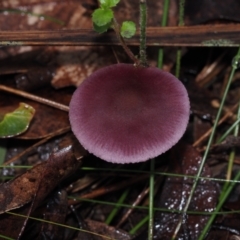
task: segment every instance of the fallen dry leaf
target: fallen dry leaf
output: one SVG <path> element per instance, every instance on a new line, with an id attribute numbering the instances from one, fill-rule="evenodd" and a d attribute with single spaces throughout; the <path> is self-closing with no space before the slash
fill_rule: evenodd
<path id="1" fill-rule="evenodd" d="M 52 154 L 48 160 L 42 163 L 37 165 L 23 174 L 8 182 L 4 183 L 0 185 L 0 214 L 10 210 L 18 208 L 34 200 L 34 205 L 36 205 L 42 201 L 63 179 L 71 173 L 75 171 L 80 165 L 81 161 L 76 160 L 72 149 L 70 146 L 58 152 Z"/>
<path id="2" fill-rule="evenodd" d="M 211 153 L 221 153 L 235 147 L 239 148 L 240 146 L 240 137 L 236 137 L 231 135 L 229 135 L 222 143 L 214 145 L 211 149 Z"/>
<path id="3" fill-rule="evenodd" d="M 131 238 L 131 237 L 128 233 L 124 231 L 111 226 L 108 226 L 107 224 L 91 220 L 88 219 L 85 221 L 89 230 L 95 233 L 97 233 L 106 236 L 110 239 L 123 240 L 130 240 Z M 107 238 L 94 236 L 94 240 L 104 240 Z M 81 239 L 80 237 L 79 239 Z"/>
<path id="4" fill-rule="evenodd" d="M 65 190 L 57 190 L 52 195 L 50 199 L 48 199 L 46 206 L 44 210 L 45 210 L 43 214 L 44 218 L 44 220 L 50 221 L 56 223 L 64 224 L 65 222 L 68 211 L 67 198 L 67 194 Z M 37 238 L 33 238 L 37 240 L 44 239 L 50 239 L 55 240 L 53 239 L 59 240 L 64 239 L 64 228 L 59 226 L 58 225 L 44 222 L 42 222 L 41 225 L 41 229 L 39 234 Z"/>

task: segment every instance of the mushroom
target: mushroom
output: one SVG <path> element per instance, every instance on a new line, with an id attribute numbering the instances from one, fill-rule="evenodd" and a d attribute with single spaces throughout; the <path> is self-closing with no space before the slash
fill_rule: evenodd
<path id="1" fill-rule="evenodd" d="M 120 164 L 141 162 L 155 157 L 165 152 L 178 142 L 186 130 L 189 118 L 190 106 L 188 95 L 184 86 L 176 77 L 169 73 L 154 67 L 138 67 L 128 64 L 113 64 L 96 71 L 91 75 L 76 89 L 71 100 L 70 105 L 69 117 L 72 130 L 76 137 L 85 149 L 96 156 L 104 160 L 114 163 L 122 163 Z"/>

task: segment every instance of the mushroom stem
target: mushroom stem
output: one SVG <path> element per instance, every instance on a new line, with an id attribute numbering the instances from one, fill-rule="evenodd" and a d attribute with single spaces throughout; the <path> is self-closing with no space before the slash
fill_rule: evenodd
<path id="1" fill-rule="evenodd" d="M 126 53 L 132 60 L 137 66 L 141 64 L 140 63 L 139 59 L 137 59 L 129 48 L 126 44 L 123 38 L 120 33 L 119 26 L 119 25 L 116 19 L 114 17 L 113 20 L 113 28 L 115 32 L 118 39 Z"/>
<path id="2" fill-rule="evenodd" d="M 147 7 L 146 0 L 140 0 L 140 49 L 139 53 L 140 57 L 140 64 L 145 67 L 149 66 L 148 65 L 146 57 L 146 33 L 147 15 Z"/>

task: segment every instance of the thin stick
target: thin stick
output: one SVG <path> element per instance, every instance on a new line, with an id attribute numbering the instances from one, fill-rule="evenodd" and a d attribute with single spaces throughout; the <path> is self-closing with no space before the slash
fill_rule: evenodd
<path id="1" fill-rule="evenodd" d="M 231 47 L 240 45 L 240 24 L 216 24 L 212 25 L 187 26 L 150 27 L 146 27 L 147 46 L 184 46 L 191 47 L 195 46 L 214 47 L 221 47 L 219 46 Z M 45 31 L 41 30 L 27 31 L 0 31 L 0 46 L 60 46 L 64 45 L 69 46 L 109 46 L 120 45 L 115 33 L 110 31 L 100 37 L 98 33 L 91 29 L 65 29 L 63 30 L 53 30 Z M 136 33 L 132 38 L 128 39 L 128 46 L 139 46 L 139 41 L 140 33 L 138 29 Z"/>
<path id="2" fill-rule="evenodd" d="M 237 119 L 225 132 L 216 142 L 218 144 L 219 144 L 223 141 L 224 141 L 227 136 L 233 131 L 233 128 L 234 130 L 236 126 L 239 125 L 240 121 L 240 117 L 238 118 Z"/>
<path id="3" fill-rule="evenodd" d="M 101 196 L 105 194 L 123 189 L 141 181 L 145 181 L 149 178 L 149 174 L 145 174 L 143 175 L 126 180 L 121 182 L 121 184 L 117 185 L 111 185 L 104 187 L 104 186 L 95 190 L 90 192 L 84 193 L 82 195 L 76 196 L 76 199 L 69 199 L 68 201 L 68 205 L 75 205 L 81 202 L 81 199 L 92 199 Z"/>
<path id="4" fill-rule="evenodd" d="M 224 122 L 230 117 L 234 115 L 233 111 L 234 112 L 237 109 L 238 105 L 238 103 L 236 104 L 219 120 L 217 126 L 221 125 Z M 213 127 L 211 128 L 206 132 L 197 140 L 194 142 L 192 146 L 195 147 L 196 147 L 206 139 L 208 138 L 211 133 L 213 129 Z"/>
<path id="5" fill-rule="evenodd" d="M 181 26 L 157 27 L 149 27 L 146 29 L 147 41 L 147 46 L 182 46 L 191 47 L 195 46 L 214 47 L 219 47 L 223 46 L 228 47 L 238 47 L 240 43 L 240 24 L 216 24 L 212 25 L 187 26 L 179 27 Z M 63 30 L 53 30 L 45 31 L 41 30 L 29 31 L 0 31 L 0 46 L 60 46 L 64 45 L 69 46 L 115 46 L 120 44 L 114 32 L 108 32 L 102 37 L 92 29 L 67 29 Z M 128 40 L 128 46 L 139 46 L 139 39 L 140 33 L 138 30 L 136 34 Z"/>
<path id="6" fill-rule="evenodd" d="M 48 136 L 41 140 L 36 143 L 23 151 L 10 159 L 2 164 L 3 166 L 8 165 L 14 162 L 20 158 L 21 157 L 32 152 L 32 150 L 46 142 L 54 137 L 61 135 L 71 130 L 70 126 L 68 126 L 68 127 L 60 129 L 55 132 L 49 134 Z"/>
<path id="7" fill-rule="evenodd" d="M 145 67 L 148 66 L 147 62 L 146 53 L 146 33 L 147 15 L 147 7 L 146 0 L 140 0 L 140 47 L 139 51 L 140 59 L 140 64 Z"/>
<path id="8" fill-rule="evenodd" d="M 63 224 L 52 221 L 50 221 L 43 219 L 30 216 L 28 218 L 38 222 L 52 224 L 56 226 L 59 226 L 64 228 L 71 229 L 76 231 L 83 232 L 94 235 L 103 239 L 113 240 L 113 238 L 96 233 L 94 233 L 94 232 L 82 229 L 68 225 Z M 4 212 L 7 214 L 23 218 L 24 218 L 28 217 L 25 215 L 12 212 L 8 211 L 9 212 Z"/>
<path id="9" fill-rule="evenodd" d="M 113 20 L 113 28 L 119 41 L 121 44 L 121 45 L 126 53 L 133 62 L 137 65 L 141 64 L 140 63 L 140 61 L 136 58 L 132 52 L 126 44 L 123 38 L 120 33 L 119 25 L 116 19 L 114 17 Z"/>
<path id="10" fill-rule="evenodd" d="M 120 221 L 116 226 L 116 228 L 119 228 L 129 217 L 132 212 L 133 212 L 134 208 L 134 207 L 138 206 L 138 205 L 146 196 L 149 192 L 149 188 L 147 188 L 143 190 L 137 197 L 137 198 L 131 206 L 131 208 L 129 208 Z"/>
<path id="11" fill-rule="evenodd" d="M 59 109 L 67 112 L 69 111 L 69 107 L 65 105 L 58 103 L 54 101 L 37 96 L 23 91 L 8 87 L 0 84 L 0 90 L 2 90 L 6 92 L 12 93 L 16 95 L 21 96 L 25 98 L 30 99 L 43 104 Z"/>

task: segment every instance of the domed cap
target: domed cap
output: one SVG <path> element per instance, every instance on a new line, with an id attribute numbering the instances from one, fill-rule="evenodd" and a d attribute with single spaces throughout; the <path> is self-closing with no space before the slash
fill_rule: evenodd
<path id="1" fill-rule="evenodd" d="M 115 64 L 96 71 L 85 80 L 77 89 L 74 93 L 70 103 L 70 110 L 69 114 L 72 130 L 79 141 L 87 150 L 102 159 L 114 163 L 135 163 L 144 161 L 157 156 L 165 152 L 178 142 L 184 133 L 189 120 L 190 105 L 186 89 L 183 85 L 176 77 L 169 73 L 153 67 L 144 68 L 142 67 L 135 67 L 129 64 Z"/>

